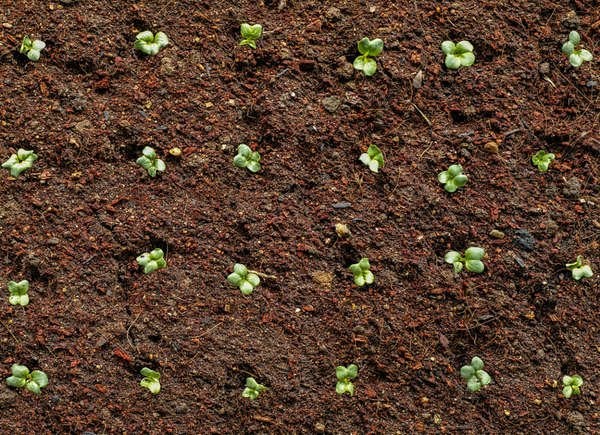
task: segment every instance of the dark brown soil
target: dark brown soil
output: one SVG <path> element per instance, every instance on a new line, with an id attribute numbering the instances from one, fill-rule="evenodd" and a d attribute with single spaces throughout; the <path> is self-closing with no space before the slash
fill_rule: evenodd
<path id="1" fill-rule="evenodd" d="M 0 0 L 0 159 L 4 161 L 18 148 L 32 149 L 40 156 L 33 168 L 14 181 L 3 169 L 0 178 L 0 281 L 29 279 L 31 304 L 24 308 L 3 304 L 0 329 L 2 376 L 7 377 L 14 362 L 45 371 L 51 380 L 40 396 L 0 386 L 0 433 L 441 433 L 599 433 L 600 307 L 597 276 L 576 283 L 564 265 L 582 254 L 600 274 L 599 108 L 600 9 L 594 0 L 501 2 L 373 1 L 120 1 L 33 2 Z M 377 74 L 368 79 L 351 68 L 357 41 L 365 36 L 385 40 Z M 454 275 L 443 254 L 475 245 L 487 249 L 486 273 Z M 439 43 L 446 39 L 471 41 L 475 47 L 476 65 L 453 72 L 445 69 Z M 246 298 L 225 280 L 237 261 L 271 276 Z M 469 394 L 458 370 L 475 355 L 482 357 L 494 382 L 478 394 Z M 172 44 L 149 59 L 132 51 L 136 33 L 145 29 L 166 31 Z M 575 70 L 559 48 L 573 28 L 597 59 Z M 146 145 L 153 146 L 166 161 L 168 171 L 152 180 L 134 161 Z M 247 143 L 262 154 L 263 170 L 257 175 L 231 165 L 239 143 Z M 352 363 L 359 366 L 354 397 L 335 394 L 335 367 Z M 437 173 L 460 162 L 470 181 L 452 196 L 437 181 Z M 141 273 L 134 258 L 158 246 L 167 253 L 167 268 L 146 276 Z M 362 257 L 369 257 L 377 282 L 369 288 L 356 288 L 347 267 Z M 39 63 L 29 62 L 14 51 L 26 33 L 47 42 Z M 256 50 L 238 46 L 240 22 L 261 23 L 266 31 Z M 357 160 L 372 142 L 386 155 L 386 167 L 375 175 Z M 162 392 L 155 397 L 139 386 L 139 370 L 146 365 L 162 373 Z M 583 376 L 582 395 L 566 400 L 560 393 L 563 374 Z M 529 159 L 540 148 L 558 155 L 548 174 L 539 173 Z M 248 375 L 270 388 L 253 402 L 240 397 Z M 334 224 L 347 223 L 352 237 L 337 238 Z M 169 156 L 168 149 L 178 146 L 184 151 L 179 159 Z M 424 75 L 418 90 L 412 81 L 419 70 Z M 494 228 L 506 234 L 500 240 L 489 235 Z"/>

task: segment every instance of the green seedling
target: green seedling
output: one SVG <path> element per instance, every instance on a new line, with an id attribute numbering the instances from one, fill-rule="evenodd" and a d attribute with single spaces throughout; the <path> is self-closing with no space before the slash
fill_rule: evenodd
<path id="1" fill-rule="evenodd" d="M 242 23 L 240 27 L 240 32 L 243 39 L 239 44 L 241 46 L 247 45 L 254 49 L 257 49 L 256 42 L 261 38 L 263 30 L 262 25 L 258 24 L 251 25 L 247 23 Z"/>
<path id="2" fill-rule="evenodd" d="M 473 65 L 475 58 L 473 51 L 473 45 L 468 41 L 461 41 L 456 44 L 451 41 L 444 41 L 441 45 L 441 49 L 446 56 L 445 61 L 446 68 L 456 70 L 463 66 L 467 67 Z"/>
<path id="3" fill-rule="evenodd" d="M 444 255 L 445 262 L 453 265 L 455 273 L 460 273 L 464 266 L 469 272 L 480 273 L 484 272 L 484 265 L 481 260 L 485 254 L 484 248 L 474 247 L 469 247 L 465 252 L 464 256 L 455 251 L 450 251 Z"/>
<path id="4" fill-rule="evenodd" d="M 260 279 L 258 275 L 255 271 L 248 270 L 246 266 L 242 264 L 237 263 L 234 265 L 233 272 L 226 279 L 234 286 L 238 287 L 243 295 L 248 295 L 252 294 L 253 290 L 260 284 Z"/>
<path id="5" fill-rule="evenodd" d="M 353 274 L 354 278 L 354 282 L 357 286 L 361 287 L 367 284 L 372 284 L 375 278 L 373 273 L 370 270 L 370 264 L 368 258 L 363 258 L 357 263 L 349 265 L 349 269 Z"/>
<path id="6" fill-rule="evenodd" d="M 22 172 L 32 167 L 33 163 L 38 157 L 33 151 L 29 151 L 22 149 L 18 149 L 17 153 L 11 155 L 9 159 L 2 164 L 2 168 L 10 169 L 10 175 L 15 178 L 19 176 Z"/>
<path id="7" fill-rule="evenodd" d="M 566 264 L 567 269 L 572 271 L 572 276 L 575 280 L 579 280 L 583 278 L 588 278 L 593 276 L 593 272 L 591 268 L 588 264 L 583 264 L 583 257 L 578 255 L 575 262 Z"/>
<path id="8" fill-rule="evenodd" d="M 29 60 L 34 61 L 38 61 L 40 57 L 41 52 L 46 46 L 45 42 L 38 40 L 32 40 L 27 36 L 25 36 L 19 49 L 19 52 L 27 56 Z"/>
<path id="9" fill-rule="evenodd" d="M 563 388 L 562 392 L 565 398 L 569 398 L 573 395 L 580 395 L 580 388 L 583 384 L 583 380 L 581 376 L 577 375 L 570 376 L 566 375 L 562 378 Z"/>
<path id="10" fill-rule="evenodd" d="M 48 386 L 48 377 L 44 372 L 37 370 L 30 372 L 28 368 L 24 365 L 12 364 L 11 369 L 12 375 L 6 379 L 6 382 L 9 386 L 17 388 L 25 388 L 35 394 L 41 394 L 41 388 Z"/>
<path id="11" fill-rule="evenodd" d="M 463 174 L 462 170 L 463 170 L 462 166 L 457 164 L 453 164 L 445 171 L 443 171 L 438 174 L 438 179 L 440 183 L 444 184 L 444 188 L 447 192 L 451 193 L 455 192 L 458 188 L 462 187 L 466 184 L 468 180 L 467 176 Z"/>
<path id="12" fill-rule="evenodd" d="M 357 377 L 358 372 L 358 368 L 355 364 L 351 364 L 347 367 L 340 366 L 336 367 L 336 376 L 337 380 L 336 387 L 336 393 L 340 395 L 347 393 L 353 396 L 354 392 L 354 384 L 350 381 Z"/>
<path id="13" fill-rule="evenodd" d="M 147 170 L 148 174 L 152 177 L 156 176 L 158 172 L 162 172 L 167 168 L 163 160 L 159 159 L 154 149 L 148 146 L 146 146 L 142 151 L 142 156 L 137 159 L 136 163 L 142 167 Z"/>
<path id="14" fill-rule="evenodd" d="M 248 398 L 251 400 L 255 400 L 259 396 L 261 392 L 265 391 L 267 389 L 264 385 L 260 384 L 252 377 L 248 377 L 246 380 L 246 386 L 242 393 L 242 397 Z"/>
<path id="15" fill-rule="evenodd" d="M 169 40 L 166 34 L 162 32 L 158 32 L 154 35 L 152 32 L 147 30 L 140 33 L 136 35 L 136 40 L 134 44 L 134 48 L 147 55 L 155 55 L 163 48 L 169 44 Z"/>
<path id="16" fill-rule="evenodd" d="M 470 365 L 466 365 L 462 367 L 460 371 L 461 377 L 467 380 L 467 387 L 470 392 L 477 392 L 483 387 L 489 384 L 492 380 L 489 374 L 483 370 L 484 364 L 482 360 L 478 356 L 473 357 Z"/>
<path id="17" fill-rule="evenodd" d="M 166 262 L 164 258 L 164 253 L 161 248 L 157 248 L 148 253 L 144 253 L 137 257 L 136 260 L 141 267 L 143 267 L 144 275 L 166 267 Z"/>
<path id="18" fill-rule="evenodd" d="M 384 44 L 382 40 L 377 38 L 371 41 L 368 37 L 365 37 L 358 42 L 358 50 L 361 55 L 354 60 L 353 65 L 356 70 L 363 71 L 366 77 L 374 75 L 377 70 L 377 63 L 373 58 L 381 54 Z"/>
<path id="19" fill-rule="evenodd" d="M 547 172 L 551 163 L 555 158 L 555 154 L 551 153 L 547 153 L 547 152 L 543 150 L 539 150 L 537 153 L 532 156 L 532 163 L 537 166 L 540 172 Z"/>
<path id="20" fill-rule="evenodd" d="M 255 173 L 261 170 L 261 166 L 260 162 L 261 158 L 260 154 L 256 151 L 252 151 L 250 147 L 245 144 L 240 144 L 238 147 L 238 152 L 233 161 L 234 165 L 241 168 L 246 168 L 252 172 Z"/>
<path id="21" fill-rule="evenodd" d="M 371 171 L 377 173 L 380 167 L 382 168 L 384 165 L 384 158 L 383 154 L 379 148 L 375 145 L 371 144 L 368 149 L 367 152 L 360 155 L 359 160 L 364 164 L 368 166 Z"/>
<path id="22" fill-rule="evenodd" d="M 148 389 L 153 394 L 158 394 L 161 388 L 160 381 L 160 373 L 157 372 L 146 367 L 141 369 L 140 373 L 144 378 L 140 382 L 141 386 Z"/>
<path id="23" fill-rule="evenodd" d="M 29 283 L 27 280 L 23 280 L 19 282 L 12 281 L 8 282 L 7 286 L 10 294 L 9 299 L 10 304 L 15 305 L 27 306 L 29 303 L 29 298 L 28 293 L 29 287 Z"/>
<path id="24" fill-rule="evenodd" d="M 586 61 L 591 61 L 593 58 L 592 53 L 585 49 L 577 49 L 577 47 L 581 41 L 581 37 L 577 31 L 571 31 L 569 35 L 568 41 L 563 44 L 562 49 L 563 53 L 567 55 L 570 63 L 573 67 L 577 68 L 582 65 Z"/>

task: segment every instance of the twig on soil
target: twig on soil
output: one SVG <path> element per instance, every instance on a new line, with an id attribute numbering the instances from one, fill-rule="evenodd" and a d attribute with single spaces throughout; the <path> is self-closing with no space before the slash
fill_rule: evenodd
<path id="1" fill-rule="evenodd" d="M 20 343 L 18 339 L 17 338 L 8 327 L 4 322 L 0 321 L 5 328 L 13 338 L 14 339 L 16 343 Z"/>
<path id="2" fill-rule="evenodd" d="M 428 118 L 419 108 L 416 104 L 411 101 L 411 104 L 424 119 L 430 127 L 432 127 L 432 123 L 431 122 Z"/>
<path id="3" fill-rule="evenodd" d="M 252 270 L 248 270 L 248 272 L 258 275 L 260 277 L 267 279 L 271 279 L 276 280 L 277 278 L 276 276 L 272 275 L 270 275 L 256 271 Z"/>
<path id="4" fill-rule="evenodd" d="M 138 352 L 138 350 L 133 344 L 130 338 L 130 331 L 133 326 L 139 318 L 142 312 L 140 312 L 134 320 L 129 326 L 127 329 L 126 334 L 126 338 L 129 345 L 137 352 Z"/>

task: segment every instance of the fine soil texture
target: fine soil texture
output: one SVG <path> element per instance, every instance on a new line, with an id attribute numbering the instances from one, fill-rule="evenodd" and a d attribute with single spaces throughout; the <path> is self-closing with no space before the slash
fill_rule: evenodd
<path id="1" fill-rule="evenodd" d="M 600 72 L 600 9 L 596 0 L 482 1 L 151 0 L 147 1 L 54 0 L 35 2 L 0 0 L 0 161 L 23 148 L 39 155 L 31 168 L 14 179 L 5 168 L 0 173 L 0 280 L 3 289 L 0 314 L 0 433 L 152 434 L 247 433 L 462 433 L 600 433 L 600 308 L 598 278 L 600 271 Z M 5 385 L 14 363 L 47 373 L 50 382 L 39 395 Z M 470 245 L 485 248 L 484 273 L 455 272 L 443 258 L 449 250 L 464 252 Z M 362 37 L 383 39 L 384 47 L 371 78 L 352 68 Z M 471 67 L 448 70 L 440 46 L 444 40 L 472 42 L 476 59 Z M 478 392 L 469 392 L 459 369 L 479 355 L 493 381 Z M 226 280 L 236 262 L 261 273 L 261 284 L 247 297 Z M 571 30 L 580 32 L 582 45 L 597 57 L 575 69 L 560 50 Z M 153 57 L 133 49 L 136 35 L 145 30 L 166 32 L 171 43 Z M 453 164 L 461 164 L 469 182 L 454 193 L 446 192 L 436 176 Z M 354 396 L 336 394 L 335 366 L 357 365 Z M 256 174 L 232 164 L 242 142 L 261 154 L 262 169 Z M 136 161 L 146 145 L 154 148 L 168 168 L 153 179 Z M 145 275 L 135 258 L 158 247 L 164 251 L 168 267 Z M 7 281 L 30 281 L 29 306 L 9 305 Z M 368 257 L 376 282 L 357 288 L 348 266 Z M 256 49 L 240 45 L 240 23 L 261 23 L 264 31 Z M 385 155 L 385 166 L 375 174 L 358 159 L 374 143 Z M 36 63 L 17 52 L 25 35 L 47 43 Z M 140 386 L 143 366 L 160 372 L 162 389 L 156 396 Z M 581 255 L 597 275 L 575 281 L 566 266 Z M 576 374 L 585 380 L 579 396 L 562 397 L 562 376 Z M 541 149 L 556 154 L 548 172 L 539 172 L 530 157 Z M 268 387 L 255 401 L 241 396 L 248 376 Z"/>

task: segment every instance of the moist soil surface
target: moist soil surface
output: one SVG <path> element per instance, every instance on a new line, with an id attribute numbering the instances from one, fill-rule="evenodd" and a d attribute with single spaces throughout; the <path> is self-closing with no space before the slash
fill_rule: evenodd
<path id="1" fill-rule="evenodd" d="M 581 255 L 600 273 L 599 226 L 600 80 L 597 59 L 575 70 L 560 49 L 572 29 L 580 31 L 583 46 L 600 57 L 600 10 L 595 1 L 276 1 L 61 1 L 0 1 L 0 158 L 4 161 L 19 148 L 34 150 L 40 158 L 16 180 L 3 169 L 0 178 L 0 273 L 5 293 L 0 318 L 0 372 L 7 377 L 14 362 L 47 372 L 50 382 L 40 395 L 0 385 L 0 433 L 511 433 L 599 433 L 600 313 L 597 276 L 576 282 L 564 265 Z M 439 44 L 445 40 L 469 40 L 475 48 L 476 64 L 456 71 L 446 69 Z M 450 250 L 463 251 L 471 245 L 485 248 L 485 272 L 455 274 L 443 255 Z M 376 74 L 369 78 L 352 68 L 359 40 L 366 36 L 384 40 Z M 225 280 L 236 262 L 269 276 L 247 297 Z M 477 354 L 494 381 L 478 393 L 470 393 L 458 371 Z M 164 31 L 172 43 L 151 58 L 133 51 L 135 34 L 143 30 Z M 168 165 L 166 171 L 152 179 L 135 161 L 145 146 L 152 146 Z M 455 163 L 462 165 L 469 182 L 452 195 L 437 181 L 437 174 Z M 262 154 L 262 171 L 254 174 L 231 163 L 241 142 Z M 335 394 L 335 366 L 358 365 L 354 396 Z M 168 267 L 144 276 L 135 257 L 156 247 L 165 251 Z M 29 279 L 31 303 L 25 308 L 8 304 L 6 281 Z M 355 286 L 348 265 L 368 256 L 376 283 L 362 288 Z M 262 23 L 265 32 L 256 50 L 239 46 L 241 22 Z M 377 144 L 386 157 L 385 168 L 374 174 L 357 159 L 371 144 Z M 16 51 L 25 34 L 47 43 L 38 62 L 30 62 Z M 161 372 L 162 391 L 156 396 L 139 386 L 143 366 Z M 578 373 L 585 380 L 579 396 L 563 398 L 561 377 Z M 547 174 L 537 171 L 530 156 L 542 148 L 557 155 Z M 269 388 L 253 401 L 240 396 L 249 375 Z M 346 224 L 351 235 L 338 236 L 335 224 Z M 178 158 L 168 154 L 176 146 L 183 151 Z"/>

